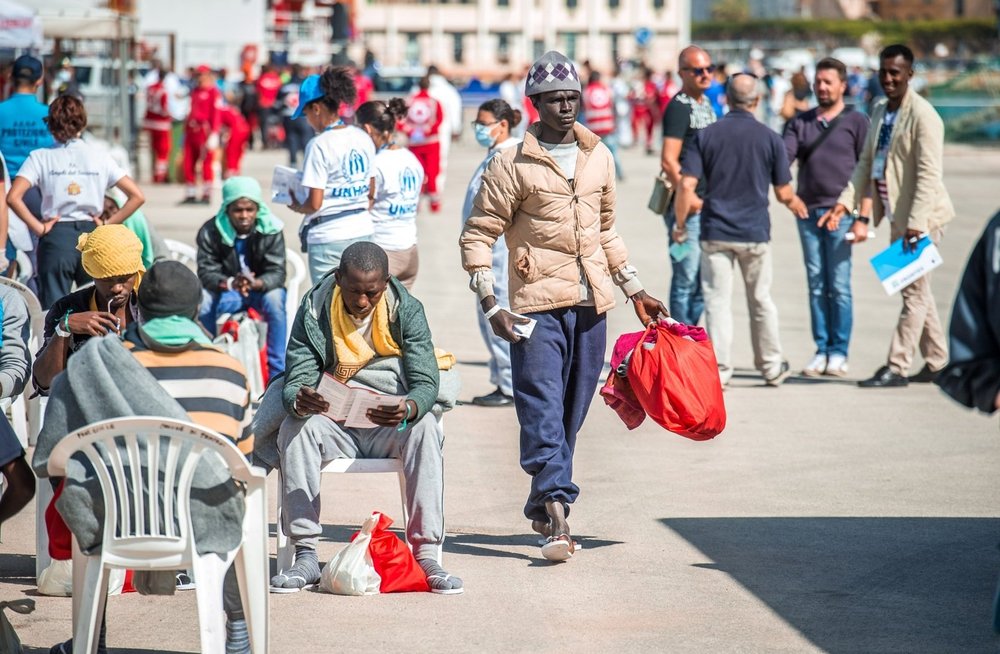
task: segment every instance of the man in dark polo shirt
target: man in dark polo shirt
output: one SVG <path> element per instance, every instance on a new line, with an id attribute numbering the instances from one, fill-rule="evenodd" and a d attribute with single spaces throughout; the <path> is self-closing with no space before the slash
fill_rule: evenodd
<path id="1" fill-rule="evenodd" d="M 695 142 L 682 159 L 682 180 L 675 206 L 677 221 L 674 237 L 683 237 L 685 230 L 683 217 L 689 215 L 699 179 L 705 180 L 700 238 L 702 287 L 705 299 L 707 328 L 714 345 L 722 382 L 726 385 L 732 376 L 731 348 L 733 333 L 731 302 L 734 264 L 739 264 L 745 282 L 755 366 L 761 373 L 769 386 L 779 386 L 789 375 L 789 364 L 783 359 L 778 330 L 778 313 L 770 293 L 772 272 L 768 189 L 773 183 L 777 198 L 800 218 L 808 215 L 805 205 L 793 191 L 787 158 L 781 137 L 755 119 L 753 113 L 759 100 L 758 79 L 750 73 L 738 73 L 730 78 L 726 91 L 730 112 L 721 120 L 698 133 Z"/>
<path id="2" fill-rule="evenodd" d="M 844 97 L 847 90 L 847 68 L 838 59 L 826 58 L 817 63 L 814 88 L 819 106 L 788 120 L 783 137 L 789 161 L 799 160 L 798 193 L 809 209 L 808 217 L 797 221 L 807 275 L 812 333 L 817 352 L 803 370 L 805 376 L 831 375 L 841 377 L 847 374 L 848 349 L 852 328 L 851 245 L 866 240 L 870 213 L 870 200 L 866 200 L 856 221 L 850 215 L 838 222 L 820 226 L 817 221 L 835 204 L 849 181 L 867 136 L 869 121 L 864 114 L 845 108 Z"/>
<path id="3" fill-rule="evenodd" d="M 692 145 L 695 135 L 701 130 L 715 122 L 716 115 L 705 92 L 712 84 L 714 67 L 707 52 L 694 44 L 680 51 L 678 64 L 682 87 L 666 107 L 662 120 L 663 142 L 661 160 L 661 170 L 675 189 L 679 188 L 681 180 L 681 158 Z M 686 234 L 678 241 L 673 230 L 677 224 L 673 204 L 669 206 L 664 217 L 668 233 L 669 253 L 672 269 L 669 309 L 673 318 L 685 324 L 697 325 L 704 310 L 700 278 L 700 252 L 697 245 L 701 220 L 701 199 L 704 195 L 704 183 L 700 181 L 695 190 L 696 195 L 682 224 L 686 227 Z M 689 237 L 694 247 L 680 244 Z"/>

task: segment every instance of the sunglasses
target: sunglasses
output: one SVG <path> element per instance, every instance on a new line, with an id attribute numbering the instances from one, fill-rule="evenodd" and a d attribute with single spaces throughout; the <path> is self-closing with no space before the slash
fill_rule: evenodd
<path id="1" fill-rule="evenodd" d="M 713 73 L 716 69 L 715 65 L 711 65 L 706 67 L 685 67 L 680 70 L 693 73 L 697 76 L 701 76 L 706 75 Z"/>

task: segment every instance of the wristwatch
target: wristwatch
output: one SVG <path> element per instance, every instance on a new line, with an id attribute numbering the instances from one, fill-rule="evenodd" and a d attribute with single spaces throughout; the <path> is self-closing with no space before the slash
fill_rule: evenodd
<path id="1" fill-rule="evenodd" d="M 858 215 L 857 217 L 856 215 L 856 220 L 866 225 L 870 224 L 870 220 L 871 220 L 869 216 Z"/>

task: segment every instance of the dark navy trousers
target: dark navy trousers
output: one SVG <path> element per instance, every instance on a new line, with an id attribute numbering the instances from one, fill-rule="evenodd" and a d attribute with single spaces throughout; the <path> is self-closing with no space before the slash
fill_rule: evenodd
<path id="1" fill-rule="evenodd" d="M 598 315 L 593 306 L 577 306 L 567 308 L 527 314 L 538 322 L 530 338 L 511 345 L 514 402 L 520 425 L 521 467 L 532 477 L 530 493 L 524 509 L 525 516 L 533 520 L 548 520 L 545 501 L 562 501 L 567 511 L 579 494 L 579 487 L 572 482 L 573 458 L 577 437 L 595 393 L 603 366 L 606 343 L 606 322 L 604 314 Z"/>

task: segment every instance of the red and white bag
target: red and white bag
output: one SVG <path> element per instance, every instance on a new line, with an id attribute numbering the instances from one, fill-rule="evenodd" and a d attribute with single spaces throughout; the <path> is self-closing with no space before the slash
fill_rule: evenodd
<path id="1" fill-rule="evenodd" d="M 701 328 L 659 321 L 648 327 L 633 351 L 629 363 L 627 376 L 632 389 L 642 408 L 648 416 L 669 431 L 694 440 L 709 440 L 723 431 L 726 424 L 726 413 L 717 362 L 712 344 Z"/>

